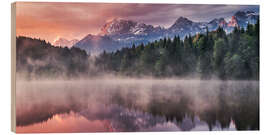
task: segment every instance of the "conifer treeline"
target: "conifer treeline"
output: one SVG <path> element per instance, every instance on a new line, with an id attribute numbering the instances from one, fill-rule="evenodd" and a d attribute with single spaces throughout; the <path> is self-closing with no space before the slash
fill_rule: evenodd
<path id="1" fill-rule="evenodd" d="M 141 44 L 137 46 L 134 45 L 130 48 L 123 48 L 114 52 L 108 53 L 104 51 L 101 55 L 97 57 L 95 63 L 101 71 L 114 72 L 124 75 L 136 76 L 139 75 L 151 75 L 159 77 L 165 77 L 178 76 L 180 77 L 192 75 L 200 75 L 202 79 L 209 79 L 215 75 L 221 79 L 252 79 L 259 80 L 259 21 L 253 25 L 249 23 L 246 29 L 235 28 L 232 33 L 228 34 L 220 27 L 215 31 L 211 32 L 207 32 L 203 34 L 198 34 L 194 36 L 188 36 L 181 40 L 179 36 L 175 36 L 173 39 L 165 38 L 145 45 Z"/>
<path id="2" fill-rule="evenodd" d="M 68 77 L 81 76 L 89 77 L 97 75 L 100 73 L 114 73 L 129 76 L 141 76 L 170 77 L 183 77 L 195 75 L 199 75 L 203 79 L 210 79 L 214 76 L 223 79 L 246 79 L 259 80 L 259 21 L 254 25 L 249 24 L 246 29 L 235 28 L 233 32 L 227 35 L 222 28 L 219 28 L 215 31 L 198 34 L 194 36 L 188 36 L 181 40 L 179 36 L 175 36 L 173 39 L 165 38 L 145 45 L 141 44 L 137 46 L 134 45 L 129 48 L 123 48 L 114 52 L 109 53 L 105 52 L 96 57 L 95 62 L 87 55 L 85 51 L 75 48 L 68 49 L 68 48 L 55 47 L 43 40 L 35 39 L 24 37 L 17 37 L 17 50 L 16 55 L 17 62 L 16 67 L 18 72 L 26 73 L 28 77 L 36 76 L 37 77 L 43 76 L 48 77 L 53 77 L 64 76 Z"/>
<path id="3" fill-rule="evenodd" d="M 20 36 L 16 38 L 16 69 L 17 73 L 24 73 L 20 74 L 29 79 L 47 77 L 53 78 L 58 77 L 70 77 L 79 76 L 83 74 L 88 73 L 88 67 L 89 65 L 88 56 L 86 52 L 78 48 L 73 48 L 69 49 L 66 47 L 64 48 L 52 46 L 52 45 L 44 40 L 36 39 L 25 37 Z"/>

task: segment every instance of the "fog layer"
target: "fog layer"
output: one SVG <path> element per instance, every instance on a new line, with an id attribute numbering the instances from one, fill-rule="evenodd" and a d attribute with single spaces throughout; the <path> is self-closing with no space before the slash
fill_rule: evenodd
<path id="1" fill-rule="evenodd" d="M 130 117 L 121 117 L 114 115 L 129 110 L 137 111 L 162 118 L 169 122 L 175 122 L 179 130 L 191 130 L 196 127 L 194 124 L 188 128 L 181 129 L 181 124 L 186 117 L 193 119 L 197 117 L 206 122 L 210 131 L 217 124 L 216 122 L 220 123 L 221 130 L 229 127 L 232 120 L 234 121 L 238 130 L 250 130 L 259 129 L 259 85 L 258 81 L 220 81 L 214 80 L 210 81 L 194 80 L 164 79 L 136 79 L 128 78 L 103 79 L 102 78 L 89 80 L 65 80 L 61 81 L 51 80 L 45 80 L 27 81 L 19 80 L 16 85 L 17 89 L 16 94 L 16 114 L 17 126 L 25 126 L 45 121 L 57 114 L 61 114 L 65 113 L 74 112 L 78 113 L 90 120 L 111 120 L 117 131 L 138 131 L 142 130 L 139 125 L 131 124 L 136 119 L 130 120 Z M 159 122 L 153 122 L 157 119 L 150 119 L 147 125 L 150 127 L 156 126 Z M 146 120 L 144 116 L 140 119 Z M 131 126 L 123 126 L 128 124 Z M 124 109 L 117 109 L 119 107 Z M 120 106 L 115 108 L 114 106 Z M 145 124 L 143 127 L 147 127 Z"/>

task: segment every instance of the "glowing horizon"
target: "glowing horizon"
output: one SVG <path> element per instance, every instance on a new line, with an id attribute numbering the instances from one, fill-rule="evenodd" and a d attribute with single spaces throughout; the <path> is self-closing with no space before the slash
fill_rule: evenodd
<path id="1" fill-rule="evenodd" d="M 236 11 L 243 10 L 248 10 L 259 11 L 259 5 L 204 5 L 196 4 L 198 5 L 182 4 L 148 4 L 116 3 L 72 3 L 50 2 L 16 2 L 16 36 L 25 36 L 43 39 L 51 43 L 52 43 L 58 38 L 64 38 L 68 40 L 78 39 L 79 40 L 89 34 L 97 34 L 100 32 L 100 28 L 107 22 L 115 18 L 120 18 L 132 20 L 155 26 L 161 26 L 167 28 L 173 24 L 178 17 L 183 16 L 188 18 L 193 21 L 209 21 L 215 18 L 225 17 L 225 19 L 231 17 Z"/>

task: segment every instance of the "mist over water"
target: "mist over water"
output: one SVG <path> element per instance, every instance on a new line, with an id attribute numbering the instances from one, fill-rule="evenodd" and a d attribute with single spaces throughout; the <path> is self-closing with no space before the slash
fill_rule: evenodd
<path id="1" fill-rule="evenodd" d="M 93 79 L 65 80 L 37 80 L 27 81 L 19 79 L 16 83 L 16 118 L 17 132 L 102 132 L 125 131 L 170 131 L 211 130 L 259 130 L 259 81 L 244 81 L 196 80 L 166 79 L 143 78 L 139 79 L 133 78 L 95 78 Z"/>
<path id="2" fill-rule="evenodd" d="M 165 131 L 237 130 L 259 130 L 259 54 L 260 50 L 259 39 L 259 19 L 257 13 L 251 24 L 247 24 L 242 28 L 241 23 L 246 22 L 243 15 L 250 19 L 254 12 L 237 12 L 233 18 L 234 25 L 224 23 L 224 18 L 221 27 L 213 28 L 207 27 L 199 33 L 185 32 L 190 30 L 201 29 L 197 26 L 193 25 L 182 27 L 183 22 L 189 22 L 187 18 L 180 17 L 167 31 L 171 31 L 176 35 L 171 35 L 161 36 L 157 40 L 146 43 L 138 43 L 146 38 L 145 34 L 140 35 L 137 43 L 120 46 L 115 43 L 117 50 L 105 46 L 100 48 L 103 52 L 96 56 L 89 54 L 87 48 L 95 38 L 91 35 L 86 36 L 81 42 L 83 46 L 76 46 L 70 48 L 56 47 L 47 41 L 30 37 L 20 36 L 16 37 L 16 132 L 20 133 L 65 132 L 102 132 Z M 127 39 L 133 35 L 117 32 L 121 35 L 115 34 L 105 38 L 106 42 L 115 36 L 122 36 Z M 160 31 L 150 30 L 150 35 L 156 36 Z"/>

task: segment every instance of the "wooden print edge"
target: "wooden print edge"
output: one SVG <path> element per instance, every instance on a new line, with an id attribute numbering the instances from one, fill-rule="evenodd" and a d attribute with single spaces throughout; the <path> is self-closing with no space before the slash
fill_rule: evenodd
<path id="1" fill-rule="evenodd" d="M 11 72 L 11 130 L 12 132 L 16 132 L 16 2 L 12 2 L 14 3 L 11 3 L 11 69 L 12 67 Z"/>

